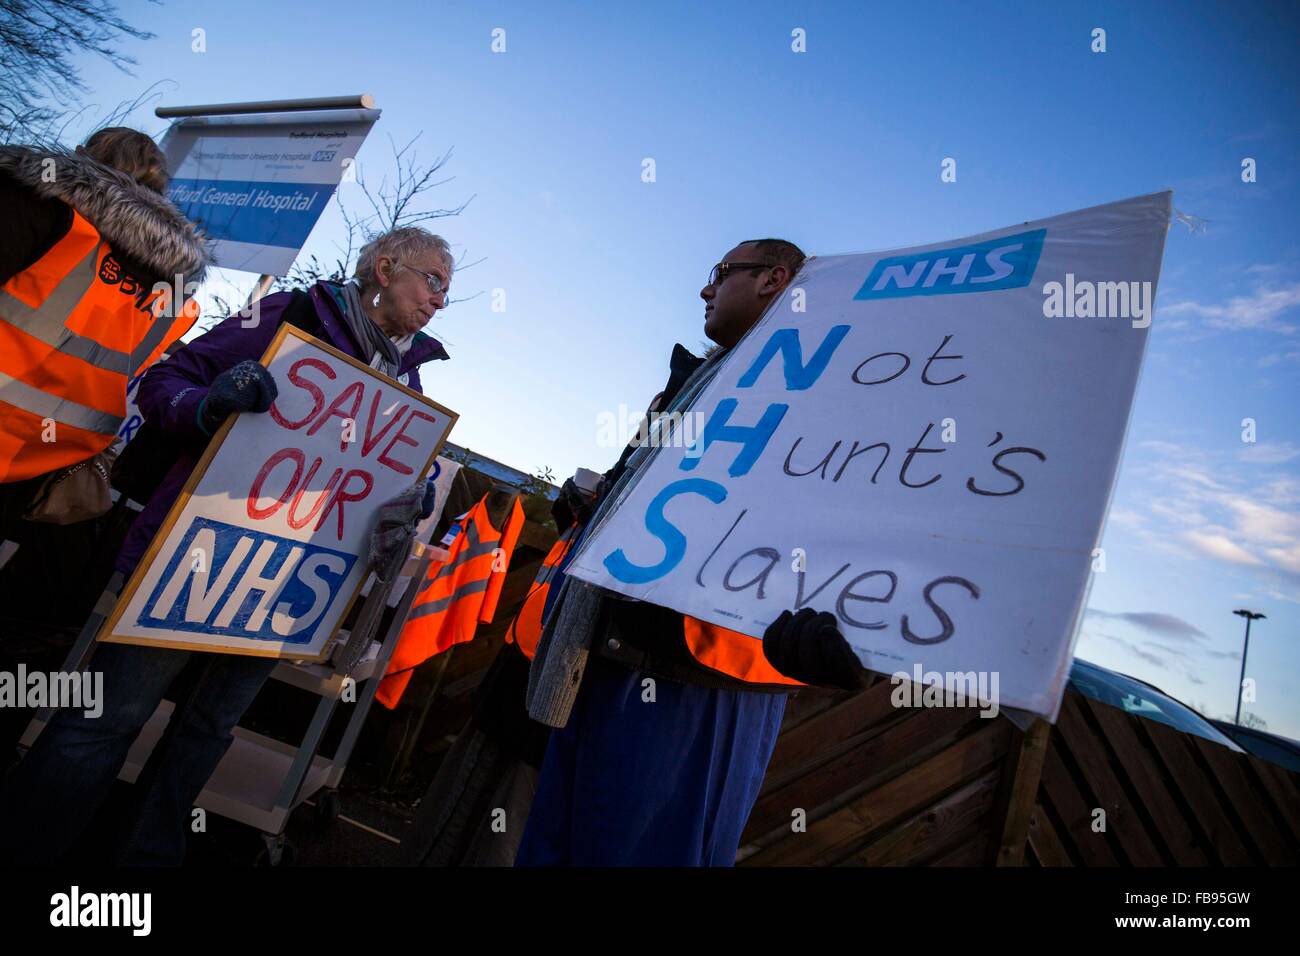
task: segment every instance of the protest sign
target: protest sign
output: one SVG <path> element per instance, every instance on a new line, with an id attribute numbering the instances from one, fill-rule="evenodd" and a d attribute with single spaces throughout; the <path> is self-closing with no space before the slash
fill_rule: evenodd
<path id="1" fill-rule="evenodd" d="M 367 575 L 369 539 L 378 506 L 428 473 L 457 415 L 288 324 L 282 325 L 263 360 L 277 383 L 278 396 L 266 414 L 237 414 L 219 429 L 120 598 L 100 637 L 106 641 L 319 661 Z"/>
<path id="2" fill-rule="evenodd" d="M 372 108 L 312 112 L 190 117 L 172 124 L 161 144 L 171 177 L 168 197 L 187 218 L 200 225 L 211 242 L 215 263 L 222 267 L 276 275 L 286 274 L 341 180 L 347 177 L 360 146 L 381 112 Z"/>
<path id="3" fill-rule="evenodd" d="M 758 638 L 781 611 L 806 607 L 832 612 L 865 667 L 885 673 L 936 675 L 949 688 L 965 674 L 990 675 L 1001 704 L 1056 718 L 1120 454 L 1147 335 L 1171 206 L 1170 193 L 1159 193 L 944 243 L 871 254 L 818 257 L 810 261 L 727 358 L 690 407 L 705 423 L 693 448 L 663 440 L 585 541 L 569 575 Z"/>

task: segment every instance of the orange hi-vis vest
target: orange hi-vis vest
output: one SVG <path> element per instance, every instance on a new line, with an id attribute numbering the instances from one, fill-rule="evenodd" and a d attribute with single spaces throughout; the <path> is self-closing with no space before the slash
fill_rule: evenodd
<path id="1" fill-rule="evenodd" d="M 774 685 L 804 686 L 801 682 L 783 675 L 770 664 L 763 653 L 761 640 L 748 635 L 683 615 L 683 634 L 687 648 L 699 664 L 714 671 L 747 683 Z M 556 568 L 562 562 L 579 530 L 576 525 L 564 533 L 551 548 L 535 578 L 533 586 L 507 633 L 506 640 L 515 643 L 530 660 L 534 658 L 543 628 L 542 612 Z"/>
<path id="2" fill-rule="evenodd" d="M 564 558 L 579 530 L 578 526 L 574 525 L 564 532 L 551 548 L 539 569 L 529 593 L 507 632 L 505 640 L 516 644 L 529 660 L 533 659 L 542 631 L 543 623 L 542 616 L 550 585 L 556 568 Z"/>
<path id="3" fill-rule="evenodd" d="M 13 482 L 38 476 L 88 459 L 111 444 L 124 417 L 128 382 L 187 331 L 199 317 L 197 303 L 190 298 L 171 319 L 172 294 L 143 288 L 139 281 L 126 274 L 97 230 L 74 209 L 70 229 L 43 257 L 0 287 L 0 482 Z"/>
<path id="4" fill-rule="evenodd" d="M 448 557 L 443 563 L 431 565 L 410 610 L 375 698 L 389 709 L 395 708 L 409 683 L 415 667 L 452 646 L 473 639 L 479 623 L 491 623 L 515 545 L 526 518 L 517 498 L 502 532 L 497 530 L 489 521 L 486 495 L 462 518 L 462 529 L 448 549 Z"/>

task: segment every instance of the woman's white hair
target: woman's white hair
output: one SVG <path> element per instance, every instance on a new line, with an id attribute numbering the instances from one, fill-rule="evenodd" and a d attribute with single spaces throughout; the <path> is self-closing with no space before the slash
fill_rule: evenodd
<path id="1" fill-rule="evenodd" d="M 447 269 L 449 280 L 454 269 L 454 259 L 449 246 L 445 239 L 418 226 L 406 226 L 391 230 L 375 237 L 360 250 L 353 276 L 363 289 L 374 287 L 375 264 L 378 258 L 384 256 L 403 262 L 432 250 L 438 254 Z"/>

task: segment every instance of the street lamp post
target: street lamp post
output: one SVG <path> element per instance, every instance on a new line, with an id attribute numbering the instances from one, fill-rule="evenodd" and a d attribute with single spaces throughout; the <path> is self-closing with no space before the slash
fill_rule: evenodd
<path id="1" fill-rule="evenodd" d="M 1245 618 L 1246 622 L 1245 641 L 1243 651 L 1242 664 L 1238 687 L 1238 696 L 1236 712 L 1234 723 L 1240 726 L 1240 714 L 1247 656 L 1249 643 L 1250 625 L 1252 620 L 1264 619 L 1266 615 L 1245 609 L 1237 609 L 1232 612 L 1236 615 Z"/>

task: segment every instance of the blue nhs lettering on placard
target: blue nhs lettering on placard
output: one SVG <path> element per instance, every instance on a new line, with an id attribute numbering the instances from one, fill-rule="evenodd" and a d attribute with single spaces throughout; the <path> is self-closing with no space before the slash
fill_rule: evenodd
<path id="1" fill-rule="evenodd" d="M 861 300 L 993 291 L 1027 286 L 1031 281 L 1040 257 L 1046 230 L 1040 229 L 967 245 L 915 254 L 888 257 L 878 260 L 854 298 Z"/>
<path id="2" fill-rule="evenodd" d="M 193 519 L 135 624 L 140 627 L 198 632 L 281 643 L 310 643 L 316 625 L 351 570 L 357 556 L 200 517 Z"/>
<path id="3" fill-rule="evenodd" d="M 686 477 L 669 483 L 648 504 L 643 527 L 660 541 L 664 551 L 663 559 L 652 565 L 636 565 L 620 547 L 607 555 L 602 563 L 610 574 L 622 583 L 643 584 L 662 578 L 681 563 L 688 546 L 687 536 L 666 517 L 665 508 L 676 496 L 699 495 L 717 506 L 727 499 L 728 489 L 716 480 Z M 733 421 L 739 408 L 739 399 L 730 397 L 719 400 L 704 426 L 700 440 L 702 447 L 698 456 L 682 458 L 677 468 L 691 472 L 715 445 L 739 446 L 727 469 L 728 477 L 739 478 L 748 474 L 760 458 L 791 406 L 783 402 L 770 402 L 752 426 Z M 755 359 L 736 382 L 737 389 L 752 389 L 768 365 L 780 355 L 785 392 L 805 392 L 812 388 L 822 375 L 851 326 L 843 324 L 831 327 L 805 363 L 803 345 L 798 328 L 774 329 Z"/>

